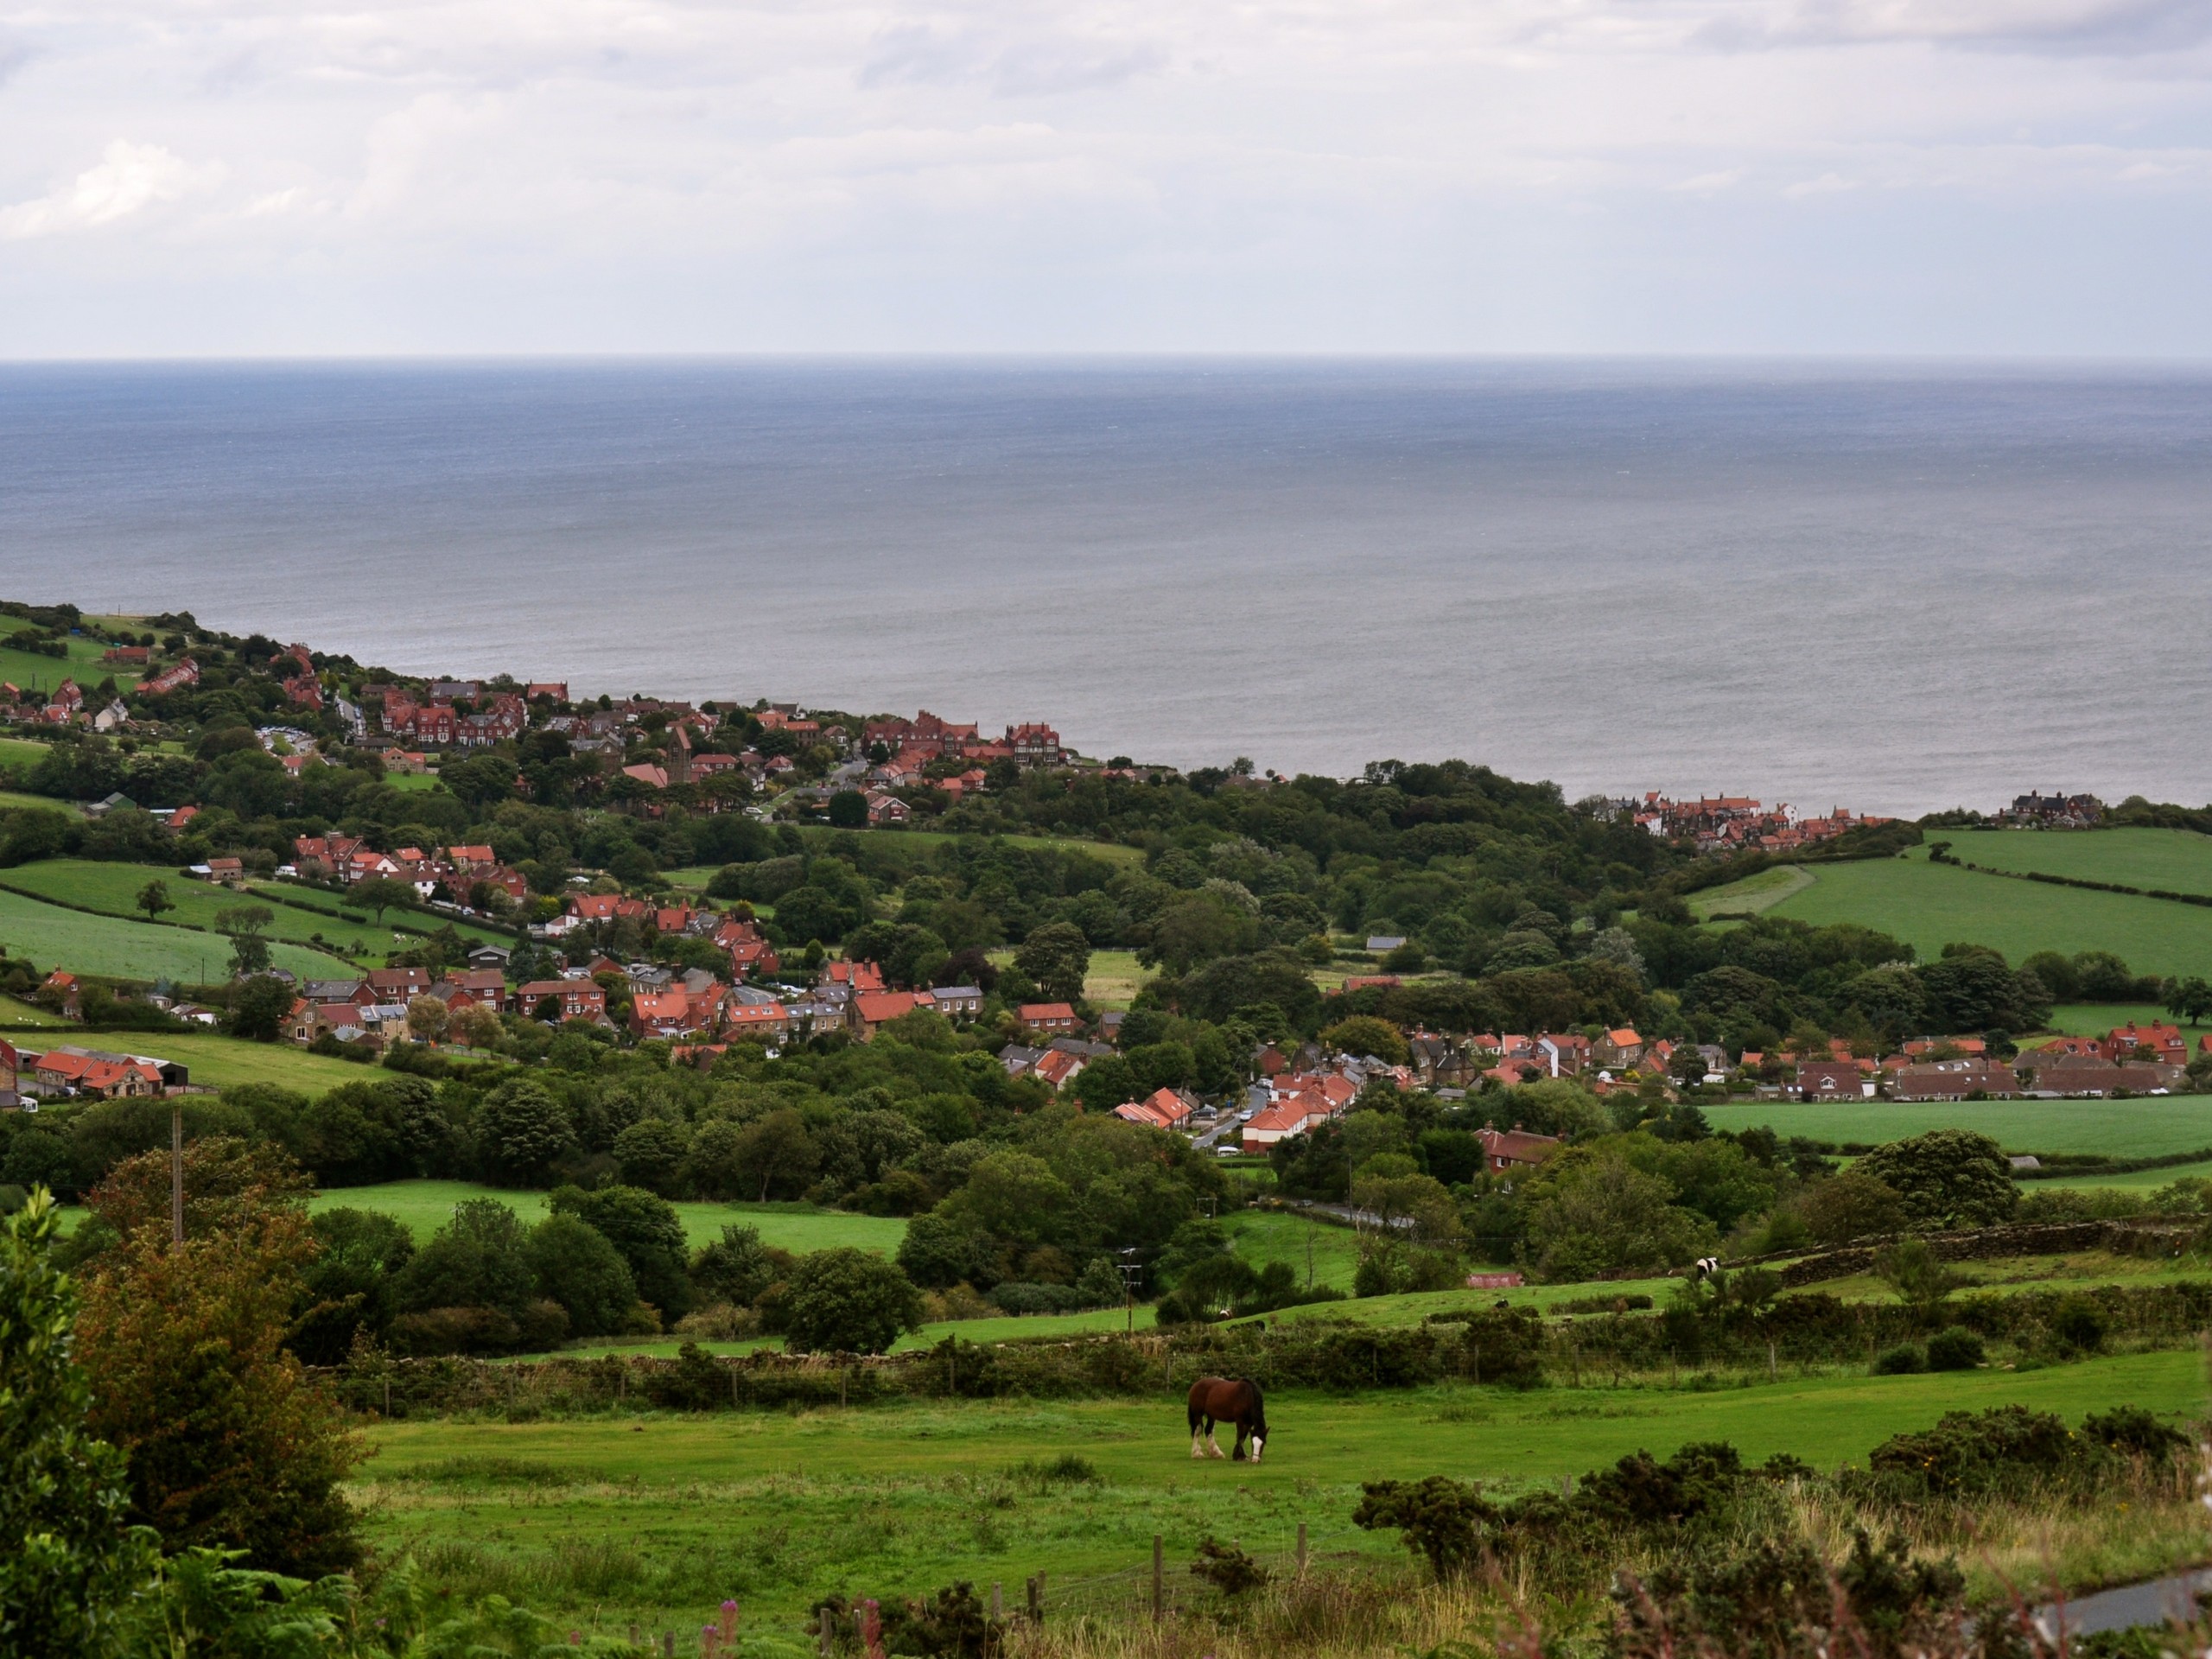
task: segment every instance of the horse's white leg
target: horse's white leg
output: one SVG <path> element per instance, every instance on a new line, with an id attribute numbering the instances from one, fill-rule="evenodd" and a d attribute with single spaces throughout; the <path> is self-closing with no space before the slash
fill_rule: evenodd
<path id="1" fill-rule="evenodd" d="M 1205 1455 L 1202 1447 L 1205 1430 L 1201 1427 L 1193 1428 L 1192 1440 L 1191 1456 L 1193 1460 L 1202 1459 Z"/>
<path id="2" fill-rule="evenodd" d="M 1206 1440 L 1210 1456 L 1214 1459 L 1224 1459 L 1225 1455 L 1218 1446 L 1215 1434 L 1216 1425 L 1209 1422 L 1206 1431 Z"/>

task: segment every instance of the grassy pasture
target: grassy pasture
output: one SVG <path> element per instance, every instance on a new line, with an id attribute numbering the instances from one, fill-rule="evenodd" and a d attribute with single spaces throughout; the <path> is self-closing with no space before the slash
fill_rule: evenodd
<path id="1" fill-rule="evenodd" d="M 1916 1103 L 1870 1101 L 1857 1104 L 1803 1103 L 1786 1101 L 1734 1103 L 1702 1108 L 1713 1128 L 1736 1130 L 1767 1124 L 1781 1135 L 1801 1135 L 1833 1141 L 1877 1144 L 1941 1128 L 1972 1128 L 1997 1140 L 2009 1152 L 2102 1153 L 2118 1157 L 2158 1156 L 2212 1146 L 2212 1096 L 2123 1101 L 2070 1100 Z"/>
<path id="2" fill-rule="evenodd" d="M 126 671 L 99 661 L 107 645 L 86 638 L 67 637 L 64 641 L 68 654 L 65 659 L 0 646 L 0 678 L 28 690 L 35 687 L 50 692 L 65 678 L 74 678 L 90 700 L 92 688 L 112 674 L 118 688 L 127 691 L 136 685 L 140 677 L 135 671 Z M 8 632 L 29 626 L 11 618 L 4 620 Z"/>
<path id="3" fill-rule="evenodd" d="M 18 791 L 0 790 L 0 810 L 20 810 L 31 809 L 60 812 L 67 817 L 78 817 L 82 816 L 80 810 L 74 803 Z"/>
<path id="4" fill-rule="evenodd" d="M 15 954 L 32 959 L 42 969 L 64 968 L 89 974 L 199 982 L 222 976 L 229 954 L 229 944 L 219 935 L 75 911 L 11 892 L 0 892 L 0 937 Z M 308 946 L 277 943 L 270 947 L 273 964 L 304 977 L 331 977 L 349 970 L 342 959 Z M 135 873 L 141 885 L 149 873 L 138 867 L 112 867 Z M 188 884 L 172 879 L 172 897 Z M 6 874 L 11 883 L 26 872 L 21 868 Z"/>
<path id="5" fill-rule="evenodd" d="M 347 943 L 365 938 L 373 944 L 397 927 L 423 933 L 436 932 L 450 923 L 458 935 L 472 945 L 487 943 L 511 949 L 519 941 L 512 935 L 429 911 L 387 909 L 381 926 L 362 908 L 349 908 L 340 896 L 314 887 L 287 881 L 249 882 L 248 891 L 275 904 L 280 931 L 343 931 Z M 316 912 L 332 920 L 325 922 L 305 916 L 304 912 Z"/>
<path id="6" fill-rule="evenodd" d="M 222 1088 L 250 1084 L 271 1084 L 311 1096 L 346 1083 L 375 1079 L 392 1075 L 376 1067 L 318 1055 L 284 1043 L 263 1044 L 238 1039 L 213 1032 L 198 1031 L 185 1033 L 97 1033 L 81 1039 L 88 1046 L 124 1050 L 169 1058 L 190 1066 L 193 1083 Z"/>
<path id="7" fill-rule="evenodd" d="M 29 768 L 35 766 L 44 758 L 49 747 L 48 744 L 33 740 L 11 737 L 0 737 L 0 769 Z"/>
<path id="8" fill-rule="evenodd" d="M 819 1210 L 804 1205 L 701 1202 L 677 1203 L 689 1241 L 695 1248 L 718 1238 L 724 1225 L 746 1223 L 758 1227 L 766 1243 L 802 1254 L 837 1246 L 852 1246 L 887 1255 L 895 1252 L 905 1234 L 906 1221 Z M 546 1195 L 541 1192 L 501 1190 L 467 1182 L 419 1179 L 322 1191 L 314 1198 L 314 1209 L 347 1206 L 389 1214 L 406 1224 L 418 1241 L 426 1241 L 448 1217 L 454 1206 L 465 1199 L 487 1198 L 501 1201 L 530 1224 L 546 1214 Z M 356 1077 L 362 1070 L 332 1061 Z"/>
<path id="9" fill-rule="evenodd" d="M 2037 873 L 2154 889 L 2212 895 L 2212 838 L 2190 830 L 2131 827 L 2093 831 L 1980 830 L 1929 830 L 1929 841 L 1950 841 L 1954 857 L 1992 868 Z"/>
<path id="10" fill-rule="evenodd" d="M 2051 1030 L 2071 1035 L 2102 1036 L 2111 1029 L 2133 1022 L 2139 1025 L 2171 1022 L 2172 1016 L 2163 1007 L 2149 1003 L 2128 1004 L 2069 1004 L 2054 1007 L 2049 1024 Z M 2191 1050 L 2195 1052 L 2203 1035 L 2212 1033 L 2212 1026 L 2183 1024 L 2181 1029 L 2187 1034 Z"/>
<path id="11" fill-rule="evenodd" d="M 174 908 L 162 915 L 163 924 L 184 924 L 212 931 L 220 912 L 255 903 L 260 893 L 245 894 L 168 870 L 141 865 L 76 859 L 53 859 L 20 866 L 0 875 L 0 880 L 62 903 L 86 906 L 108 915 L 143 921 L 143 913 L 136 908 L 136 895 L 151 880 L 163 881 Z M 271 936 L 302 940 L 307 933 L 322 930 L 321 919 L 280 904 L 272 906 Z"/>
<path id="12" fill-rule="evenodd" d="M 1974 943 L 1994 948 L 2015 963 L 2037 950 L 2107 950 L 2120 956 L 2139 974 L 2212 976 L 2212 914 L 2196 906 L 2032 883 L 1931 863 L 1916 853 L 1913 856 L 1819 866 L 1804 871 L 1813 880 L 1770 906 L 1770 913 L 1818 925 L 1853 922 L 1876 928 L 1913 945 L 1923 959 L 1935 959 L 1947 943 Z M 1711 909 L 1740 908 L 1725 887 L 1700 895 Z"/>
<path id="13" fill-rule="evenodd" d="M 1763 912 L 1812 884 L 1812 874 L 1801 866 L 1773 867 L 1742 880 L 1690 894 L 1685 902 L 1700 922 L 1718 912 Z"/>
<path id="14" fill-rule="evenodd" d="M 1929 1424 L 1944 1411 L 2018 1402 L 2075 1420 L 2122 1400 L 2170 1414 L 2202 1407 L 2199 1360 L 2177 1351 L 2104 1359 L 2019 1375 L 1999 1371 L 1881 1378 L 1819 1376 L 1713 1391 L 1556 1387 L 1524 1394 L 1464 1387 L 1350 1397 L 1285 1392 L 1269 1400 L 1269 1453 L 1262 1464 L 1191 1461 L 1179 1389 L 1150 1401 L 938 1403 L 788 1414 L 637 1414 L 538 1423 L 388 1422 L 368 1429 L 378 1455 L 359 1471 L 354 1494 L 369 1506 L 372 1541 L 391 1556 L 412 1552 L 435 1581 L 479 1592 L 494 1591 L 615 1630 L 626 1622 L 693 1623 L 728 1594 L 742 1601 L 748 1632 L 800 1645 L 807 1607 L 823 1593 L 921 1593 L 957 1579 L 1008 1586 L 1044 1568 L 1052 1608 L 1120 1611 L 1134 1605 L 1147 1581 L 1151 1535 L 1164 1534 L 1177 1586 L 1201 1535 L 1232 1536 L 1264 1560 L 1287 1557 L 1302 1520 L 1323 1563 L 1402 1564 L 1395 1535 L 1360 1533 L 1348 1523 L 1360 1480 L 1443 1473 L 1515 1489 L 1581 1473 L 1642 1448 L 1664 1457 L 1690 1440 L 1728 1439 L 1751 1460 L 1786 1451 L 1822 1467 L 1859 1458 L 1888 1435 Z M 1054 1479 L 1035 1471 L 1071 1452 L 1091 1465 L 1096 1479 Z"/>
<path id="15" fill-rule="evenodd" d="M 17 1029 L 33 1027 L 46 1029 L 74 1028 L 69 1021 L 62 1016 L 50 1013 L 32 1002 L 10 996 L 0 995 L 0 1029 Z"/>
<path id="16" fill-rule="evenodd" d="M 1152 971 L 1142 968 L 1131 950 L 1093 950 L 1084 982 L 1084 995 L 1090 1001 L 1103 1008 L 1127 1009 L 1131 1006 L 1140 985 Z"/>

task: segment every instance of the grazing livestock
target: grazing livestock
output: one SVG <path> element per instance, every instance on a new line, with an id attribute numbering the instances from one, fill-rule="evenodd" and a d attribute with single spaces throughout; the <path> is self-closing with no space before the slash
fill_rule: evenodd
<path id="1" fill-rule="evenodd" d="M 1217 1422 L 1234 1423 L 1237 1432 L 1231 1460 L 1243 1460 L 1249 1436 L 1251 1462 L 1259 1462 L 1268 1432 L 1263 1402 L 1259 1387 L 1248 1380 L 1208 1376 L 1192 1384 L 1188 1398 L 1188 1422 L 1192 1435 L 1192 1458 L 1224 1457 L 1212 1434 Z"/>

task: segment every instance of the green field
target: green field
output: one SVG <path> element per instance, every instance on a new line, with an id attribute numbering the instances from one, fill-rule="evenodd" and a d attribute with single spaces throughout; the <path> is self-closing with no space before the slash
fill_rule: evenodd
<path id="1" fill-rule="evenodd" d="M 1736 1130 L 1767 1124 L 1782 1135 L 1801 1135 L 1831 1141 L 1876 1144 L 1942 1128 L 1967 1128 L 1988 1135 L 2009 1152 L 2102 1153 L 2116 1157 L 2161 1156 L 2212 1146 L 2212 1096 L 2121 1101 L 2066 1100 L 1912 1103 L 1869 1100 L 1858 1105 L 1777 1102 L 1732 1103 L 1701 1108 L 1713 1128 Z"/>
<path id="2" fill-rule="evenodd" d="M 363 940 L 372 942 L 372 950 L 383 948 L 374 944 L 389 932 L 404 930 L 411 933 L 431 933 L 451 925 L 458 935 L 473 945 L 487 943 L 512 949 L 518 941 L 515 935 L 428 911 L 387 909 L 380 927 L 373 918 L 357 921 L 352 918 L 367 916 L 362 909 L 347 910 L 344 899 L 316 887 L 285 881 L 249 882 L 248 891 L 273 903 L 276 908 L 278 931 L 289 932 L 327 931 L 334 936 L 342 933 L 346 944 Z M 336 925 L 302 914 L 310 911 L 335 920 Z"/>
<path id="3" fill-rule="evenodd" d="M 404 792 L 430 792 L 442 788 L 442 781 L 435 772 L 408 773 L 387 772 L 382 780 L 396 790 Z"/>
<path id="4" fill-rule="evenodd" d="M 837 1246 L 853 1246 L 884 1254 L 894 1253 L 905 1235 L 906 1221 L 816 1209 L 801 1205 L 699 1202 L 677 1203 L 690 1243 L 696 1247 L 718 1238 L 723 1227 L 737 1222 L 758 1226 L 766 1243 L 801 1254 Z M 541 1192 L 502 1190 L 467 1182 L 424 1179 L 327 1190 L 315 1196 L 315 1209 L 347 1206 L 386 1213 L 404 1223 L 418 1240 L 425 1241 L 448 1218 L 454 1205 L 467 1198 L 490 1198 L 505 1204 L 528 1223 L 545 1215 L 546 1195 Z"/>
<path id="5" fill-rule="evenodd" d="M 192 1082 L 220 1089 L 247 1084 L 272 1084 L 312 1096 L 341 1084 L 391 1076 L 377 1067 L 318 1055 L 285 1043 L 260 1044 L 202 1030 L 187 1033 L 98 1033 L 82 1039 L 86 1046 L 120 1049 L 170 1058 L 190 1066 Z"/>
<path id="6" fill-rule="evenodd" d="M 2048 1024 L 2050 1030 L 2071 1035 L 2102 1036 L 2111 1029 L 2133 1022 L 2138 1025 L 2171 1022 L 2173 1017 L 2164 1008 L 2148 1003 L 2129 1004 L 2072 1004 L 2055 1006 Z M 2212 1026 L 2183 1024 L 2180 1027 L 2187 1036 L 2192 1053 L 2196 1052 L 2203 1035 L 2212 1033 Z"/>
<path id="7" fill-rule="evenodd" d="M 1084 981 L 1084 996 L 1101 1008 L 1128 1009 L 1142 981 L 1150 976 L 1151 971 L 1141 967 L 1134 951 L 1119 950 L 1093 950 Z"/>
<path id="8" fill-rule="evenodd" d="M 64 640 L 69 655 L 61 659 L 0 646 L 0 678 L 28 690 L 35 687 L 51 693 L 64 678 L 74 678 L 89 700 L 93 688 L 112 674 L 119 689 L 128 690 L 137 683 L 137 671 L 121 671 L 99 661 L 107 645 L 88 639 L 70 638 Z M 10 632 L 25 625 L 7 619 Z"/>
<path id="9" fill-rule="evenodd" d="M 1028 1574 L 1046 1570 L 1051 1605 L 1062 1611 L 1124 1611 L 1147 1585 L 1152 1535 L 1164 1534 L 1177 1581 L 1201 1535 L 1234 1536 L 1254 1555 L 1281 1564 L 1304 1521 L 1319 1561 L 1402 1564 L 1395 1535 L 1363 1533 L 1348 1523 L 1361 1480 L 1445 1474 L 1516 1489 L 1580 1474 L 1642 1448 L 1664 1457 L 1690 1440 L 1730 1440 L 1750 1461 L 1786 1451 L 1823 1468 L 1860 1458 L 1888 1435 L 1928 1425 L 1946 1410 L 2018 1403 L 2075 1420 L 2121 1400 L 2171 1415 L 2202 1408 L 2200 1360 L 2175 1351 L 2107 1359 L 2017 1375 L 1999 1370 L 1905 1377 L 1814 1376 L 1713 1391 L 1554 1387 L 1527 1394 L 1456 1387 L 1349 1397 L 1284 1391 L 1268 1401 L 1271 1434 L 1262 1463 L 1192 1462 L 1179 1386 L 1154 1400 L 938 1404 L 787 1413 L 619 1415 L 541 1423 L 386 1422 L 368 1430 L 378 1455 L 356 1478 L 376 1546 L 393 1556 L 412 1552 L 436 1581 L 505 1594 L 617 1630 L 627 1620 L 692 1624 L 727 1595 L 742 1602 L 748 1633 L 793 1641 L 811 1601 L 823 1593 L 923 1593 L 955 1580 L 1003 1584 L 1014 1599 Z M 1072 1452 L 1096 1469 L 1096 1480 L 1056 1481 L 1023 1474 Z"/>
<path id="10" fill-rule="evenodd" d="M 2212 895 L 2212 838 L 2190 830 L 2131 827 L 2093 831 L 1978 830 L 1929 830 L 1929 841 L 1949 841 L 1954 857 L 1991 868 L 2037 873 L 2173 892 Z"/>
<path id="11" fill-rule="evenodd" d="M 251 904 L 254 899 L 232 890 L 168 870 L 143 865 L 56 858 L 18 867 L 0 874 L 0 881 L 66 904 L 82 906 L 125 919 L 143 920 L 135 904 L 137 895 L 150 880 L 162 880 L 174 908 L 162 913 L 161 922 L 212 930 L 220 912 Z M 270 936 L 307 944 L 307 934 L 323 930 L 321 918 L 280 905 L 274 906 Z M 378 930 L 365 926 L 359 931 L 374 938 Z"/>
<path id="12" fill-rule="evenodd" d="M 52 1014 L 31 1002 L 0 995 L 0 1028 L 18 1029 L 27 1027 L 44 1028 L 69 1028 L 73 1024 L 61 1015 Z"/>
<path id="13" fill-rule="evenodd" d="M 1700 922 L 1718 912 L 1761 913 L 1812 884 L 1812 874 L 1800 866 L 1773 867 L 1738 881 L 1691 893 L 1685 902 Z"/>
<path id="14" fill-rule="evenodd" d="M 69 817 L 82 817 L 81 811 L 74 803 L 11 791 L 0 790 L 0 810 L 38 810 L 60 812 Z"/>
<path id="15" fill-rule="evenodd" d="M 0 737 L 0 769 L 29 768 L 36 766 L 48 753 L 49 746 L 38 741 L 10 737 Z"/>
<path id="16" fill-rule="evenodd" d="M 2037 950 L 2106 950 L 2122 957 L 2138 974 L 2212 976 L 2212 910 L 2173 902 L 2037 884 L 1932 863 L 1916 852 L 1910 857 L 1821 865 L 1804 871 L 1813 880 L 1770 906 L 1770 913 L 1818 925 L 1853 922 L 1876 928 L 1913 945 L 1923 959 L 1935 959 L 1947 943 L 1971 943 L 1993 947 L 2016 963 Z M 1707 911 L 1748 908 L 1731 897 L 1735 884 L 1697 895 Z"/>
<path id="17" fill-rule="evenodd" d="M 11 892 L 0 892 L 0 938 L 13 955 L 31 959 L 43 970 L 63 968 L 86 974 L 200 983 L 224 976 L 229 953 L 228 942 L 218 935 L 71 910 Z M 279 943 L 270 948 L 273 965 L 308 978 L 333 977 L 352 971 L 344 960 L 310 947 Z M 151 872 L 138 867 L 109 867 L 134 873 L 141 884 Z M 170 878 L 173 897 L 191 884 Z M 27 867 L 5 873 L 10 881 L 24 874 Z"/>

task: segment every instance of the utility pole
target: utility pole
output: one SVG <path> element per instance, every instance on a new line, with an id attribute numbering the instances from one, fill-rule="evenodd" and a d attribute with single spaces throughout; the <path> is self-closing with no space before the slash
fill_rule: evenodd
<path id="1" fill-rule="evenodd" d="M 173 1249 L 181 1249 L 185 1239 L 182 1165 L 181 1096 L 172 1096 L 171 1196 L 172 1242 Z"/>
<path id="2" fill-rule="evenodd" d="M 1118 1254 L 1125 1259 L 1116 1264 L 1122 1276 L 1125 1288 L 1126 1332 L 1132 1339 L 1134 1335 L 1134 1297 L 1142 1269 L 1136 1259 L 1138 1253 L 1137 1246 L 1122 1249 Z"/>

